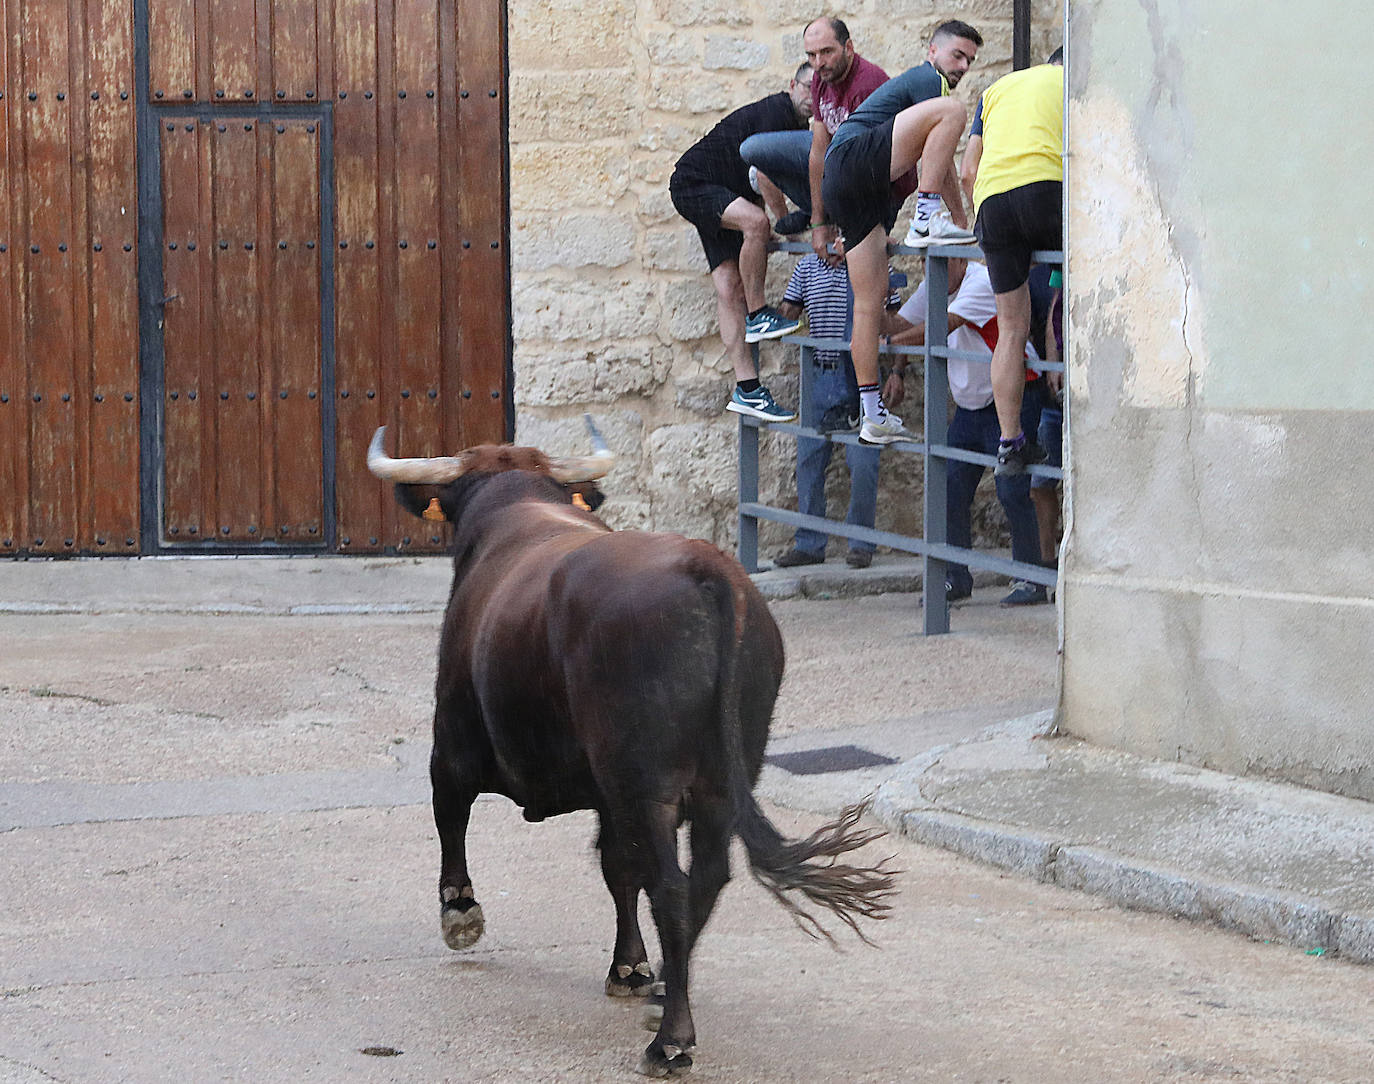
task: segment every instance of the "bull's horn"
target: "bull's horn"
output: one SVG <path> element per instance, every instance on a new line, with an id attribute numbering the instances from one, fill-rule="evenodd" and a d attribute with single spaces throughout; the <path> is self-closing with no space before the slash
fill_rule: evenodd
<path id="1" fill-rule="evenodd" d="M 603 477 L 612 467 L 616 458 L 592 420 L 590 414 L 584 414 L 584 420 L 588 430 L 594 454 L 588 456 L 551 458 L 550 463 L 550 474 L 555 480 L 566 484 L 594 480 Z"/>
<path id="2" fill-rule="evenodd" d="M 374 475 L 385 481 L 418 484 L 445 484 L 461 476 L 466 471 L 466 464 L 462 457 L 444 457 L 395 459 L 388 456 L 384 448 L 384 435 L 387 427 L 383 426 L 378 428 L 370 444 L 367 456 L 367 466 Z"/>

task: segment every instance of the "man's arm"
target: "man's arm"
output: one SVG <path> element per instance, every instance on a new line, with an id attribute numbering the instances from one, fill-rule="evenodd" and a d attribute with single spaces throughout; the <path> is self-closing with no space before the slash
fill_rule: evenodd
<path id="1" fill-rule="evenodd" d="M 811 194 L 811 219 L 812 227 L 810 235 L 812 247 L 818 259 L 829 266 L 837 266 L 842 257 L 828 252 L 827 245 L 836 239 L 836 229 L 832 226 L 817 227 L 816 223 L 826 223 L 822 192 L 825 155 L 831 141 L 831 135 L 823 121 L 812 119 L 811 124 L 812 142 L 808 162 L 809 183 Z"/>
<path id="2" fill-rule="evenodd" d="M 955 224 L 962 228 L 970 228 L 964 205 L 960 184 L 960 174 L 952 157 L 951 158 L 942 186 L 941 194 Z"/>
<path id="3" fill-rule="evenodd" d="M 959 177 L 963 193 L 971 206 L 973 202 L 973 191 L 983 150 L 983 137 L 979 135 L 970 135 L 961 161 Z"/>

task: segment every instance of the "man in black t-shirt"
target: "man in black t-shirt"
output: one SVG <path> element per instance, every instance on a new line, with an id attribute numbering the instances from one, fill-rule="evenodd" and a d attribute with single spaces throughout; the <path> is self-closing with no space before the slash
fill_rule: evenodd
<path id="1" fill-rule="evenodd" d="M 764 294 L 770 224 L 759 194 L 750 186 L 749 167 L 739 155 L 740 142 L 756 133 L 804 128 L 810 116 L 810 65 L 801 65 L 786 92 L 776 93 L 730 113 L 679 158 L 670 181 L 670 195 L 677 211 L 696 227 L 706 255 L 715 291 L 721 336 L 738 382 L 726 409 L 768 421 L 792 421 L 797 415 L 778 406 L 760 380 L 746 344 L 780 337 L 799 329 L 800 321 L 787 319 L 766 303 Z"/>

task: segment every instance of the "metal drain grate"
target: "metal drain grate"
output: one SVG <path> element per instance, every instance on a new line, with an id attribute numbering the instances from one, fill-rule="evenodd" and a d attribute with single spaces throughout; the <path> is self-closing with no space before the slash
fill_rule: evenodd
<path id="1" fill-rule="evenodd" d="M 794 775 L 812 775 L 889 765 L 899 763 L 896 759 L 880 755 L 853 745 L 845 745 L 797 752 L 773 754 L 765 757 L 765 762 L 777 766 Z"/>

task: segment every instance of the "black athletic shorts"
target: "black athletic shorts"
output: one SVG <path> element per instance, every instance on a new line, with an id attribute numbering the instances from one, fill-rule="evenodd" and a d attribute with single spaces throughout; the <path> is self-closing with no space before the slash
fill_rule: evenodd
<path id="1" fill-rule="evenodd" d="M 1062 181 L 1040 181 L 987 197 L 980 205 L 974 231 L 985 256 L 993 293 L 1006 293 L 1017 289 L 1028 281 L 1032 251 L 1062 249 Z"/>
<path id="2" fill-rule="evenodd" d="M 893 120 L 884 123 L 830 148 L 825 159 L 822 198 L 827 218 L 837 225 L 847 250 L 856 247 L 879 224 L 889 232 L 895 224 L 899 205 L 894 206 L 890 176 L 891 169 Z"/>
<path id="3" fill-rule="evenodd" d="M 722 185 L 701 181 L 675 173 L 670 181 L 670 195 L 674 206 L 680 215 L 696 227 L 711 271 L 727 260 L 738 260 L 742 245 L 743 235 L 740 231 L 723 226 L 721 220 L 723 213 L 740 196 L 732 190 Z M 761 203 L 761 197 L 753 196 L 753 202 Z"/>

